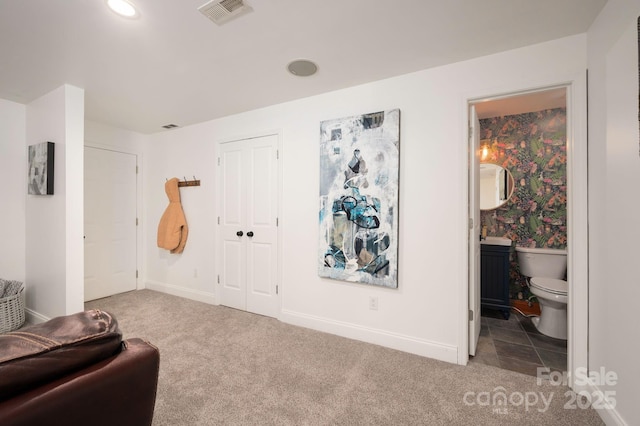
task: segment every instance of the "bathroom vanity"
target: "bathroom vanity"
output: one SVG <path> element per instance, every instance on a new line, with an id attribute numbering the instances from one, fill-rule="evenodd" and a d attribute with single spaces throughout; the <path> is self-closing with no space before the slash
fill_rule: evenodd
<path id="1" fill-rule="evenodd" d="M 511 309 L 509 295 L 509 272 L 510 264 L 509 259 L 512 248 L 510 239 L 498 237 L 488 237 L 481 241 L 481 306 L 488 308 L 500 310 L 505 319 L 509 318 Z"/>

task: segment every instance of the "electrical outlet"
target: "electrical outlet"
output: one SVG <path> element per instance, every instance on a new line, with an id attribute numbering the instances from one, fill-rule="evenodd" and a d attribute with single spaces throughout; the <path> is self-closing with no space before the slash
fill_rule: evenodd
<path id="1" fill-rule="evenodd" d="M 374 296 L 370 296 L 369 301 L 369 309 L 372 310 L 378 310 L 378 297 Z"/>
<path id="2" fill-rule="evenodd" d="M 195 270 L 194 268 L 193 277 L 196 278 L 198 277 L 198 272 L 197 267 Z"/>

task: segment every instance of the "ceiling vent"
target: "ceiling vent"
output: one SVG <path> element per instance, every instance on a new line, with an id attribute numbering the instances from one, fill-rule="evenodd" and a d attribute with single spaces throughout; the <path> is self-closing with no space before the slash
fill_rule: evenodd
<path id="1" fill-rule="evenodd" d="M 198 8 L 199 11 L 216 24 L 221 25 L 233 19 L 250 12 L 253 10 L 250 6 L 246 5 L 243 0 L 211 0 Z"/>

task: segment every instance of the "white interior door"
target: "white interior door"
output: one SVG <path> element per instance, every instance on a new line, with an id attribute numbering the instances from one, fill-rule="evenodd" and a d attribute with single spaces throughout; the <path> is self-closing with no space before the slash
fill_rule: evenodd
<path id="1" fill-rule="evenodd" d="M 84 147 L 84 193 L 85 277 L 85 301 L 92 300 L 137 289 L 137 250 L 136 227 L 137 216 L 136 199 L 136 164 L 137 160 L 135 155 L 90 147 Z"/>
<path id="2" fill-rule="evenodd" d="M 279 307 L 277 283 L 278 270 L 277 229 L 277 175 L 277 135 L 272 135 L 222 144 L 220 156 L 220 244 L 220 288 L 221 304 L 255 313 L 273 317 L 277 317 Z"/>
<path id="3" fill-rule="evenodd" d="M 480 301 L 481 290 L 480 287 L 480 243 L 479 239 L 481 231 L 479 201 L 480 203 L 480 176 L 479 172 L 480 166 L 479 160 L 480 134 L 480 126 L 475 108 L 472 104 L 469 109 L 470 130 L 469 153 L 469 216 L 470 220 L 469 233 L 469 310 L 471 310 L 469 324 L 469 355 L 475 355 L 481 326 L 480 312 L 481 314 Z"/>

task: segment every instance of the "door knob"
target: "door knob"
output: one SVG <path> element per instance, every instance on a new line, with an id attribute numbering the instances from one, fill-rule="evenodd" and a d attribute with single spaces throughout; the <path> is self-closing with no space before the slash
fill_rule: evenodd
<path id="1" fill-rule="evenodd" d="M 243 231 L 237 231 L 236 234 L 237 236 L 242 237 L 243 235 Z"/>
<path id="2" fill-rule="evenodd" d="M 249 231 L 248 233 L 247 231 L 247 236 L 249 237 L 253 237 L 254 235 L 253 231 Z"/>

